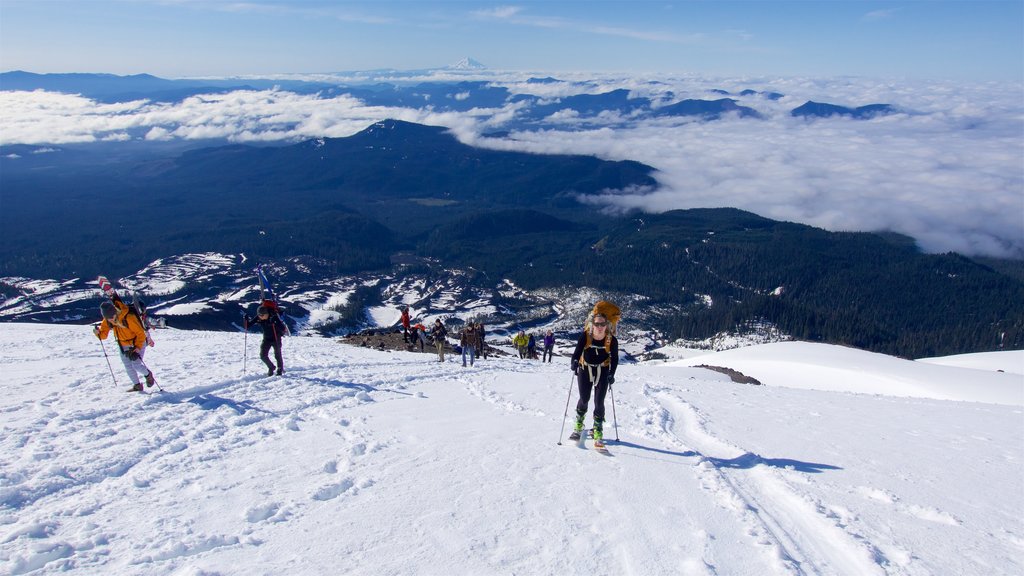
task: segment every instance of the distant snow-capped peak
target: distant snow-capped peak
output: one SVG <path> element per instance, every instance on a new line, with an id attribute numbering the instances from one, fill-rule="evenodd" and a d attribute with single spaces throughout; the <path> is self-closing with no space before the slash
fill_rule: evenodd
<path id="1" fill-rule="evenodd" d="M 486 69 L 485 65 L 471 58 L 467 57 L 452 65 L 448 69 L 461 70 L 477 70 Z"/>

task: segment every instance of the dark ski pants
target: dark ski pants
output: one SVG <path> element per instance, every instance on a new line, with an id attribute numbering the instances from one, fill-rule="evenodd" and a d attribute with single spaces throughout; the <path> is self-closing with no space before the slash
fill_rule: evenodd
<path id="1" fill-rule="evenodd" d="M 276 369 L 283 372 L 282 343 L 280 339 L 272 339 L 274 340 L 263 339 L 260 349 L 260 357 L 267 366 L 270 371 L 274 371 Z M 274 349 L 275 357 L 277 363 L 276 367 L 269 357 L 269 351 L 272 347 Z"/>
<path id="2" fill-rule="evenodd" d="M 578 415 L 586 414 L 592 390 L 594 391 L 594 420 L 603 422 L 605 418 L 605 412 L 604 403 L 608 388 L 607 377 L 607 372 L 605 367 L 601 366 L 596 386 L 591 382 L 591 376 L 586 366 L 581 366 L 578 375 L 578 385 L 580 396 L 576 409 Z"/>
<path id="3" fill-rule="evenodd" d="M 553 355 L 553 347 L 549 348 L 550 347 L 545 347 L 543 351 L 542 362 L 551 362 Z"/>

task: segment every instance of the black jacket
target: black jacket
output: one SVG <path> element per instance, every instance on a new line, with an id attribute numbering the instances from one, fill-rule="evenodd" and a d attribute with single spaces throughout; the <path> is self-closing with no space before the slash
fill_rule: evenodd
<path id="1" fill-rule="evenodd" d="M 286 332 L 286 328 L 283 322 L 278 315 L 272 314 L 265 320 L 258 317 L 253 318 L 245 317 L 247 331 L 255 325 L 260 325 L 262 328 L 264 341 L 279 341 Z"/>
<path id="2" fill-rule="evenodd" d="M 612 335 L 606 335 L 606 338 L 611 338 L 610 353 L 605 348 L 605 340 L 592 340 L 590 347 L 586 347 L 587 333 L 582 333 L 578 341 L 571 360 L 574 372 L 580 363 L 593 366 L 604 364 L 607 361 L 609 361 L 608 372 L 608 376 L 614 376 L 618 363 L 618 345 L 617 338 Z"/>

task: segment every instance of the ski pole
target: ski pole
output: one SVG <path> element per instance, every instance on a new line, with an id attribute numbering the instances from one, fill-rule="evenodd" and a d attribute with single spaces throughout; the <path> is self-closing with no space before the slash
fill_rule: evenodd
<path id="1" fill-rule="evenodd" d="M 613 424 L 615 431 L 616 439 L 615 437 L 617 443 L 619 439 L 617 425 L 617 419 L 615 407 L 614 393 L 614 389 L 613 385 L 609 385 L 609 391 L 611 396 L 613 412 Z"/>
<path id="2" fill-rule="evenodd" d="M 102 339 L 100 339 L 101 347 L 105 359 L 108 366 L 108 369 L 111 375 L 114 386 L 116 387 L 117 385 L 115 376 L 107 354 L 105 349 L 105 345 Z M 94 327 L 98 329 L 99 325 L 96 325 Z"/>
<path id="3" fill-rule="evenodd" d="M 559 439 L 557 443 L 558 445 L 562 445 L 562 436 L 564 432 L 564 426 L 567 416 L 568 409 L 571 397 L 572 387 L 573 381 L 576 377 L 576 373 L 574 371 L 570 380 L 570 384 L 565 409 L 563 416 L 563 421 L 561 426 Z"/>
<path id="4" fill-rule="evenodd" d="M 247 336 L 248 332 L 247 325 L 247 320 L 244 310 L 241 313 L 243 317 L 243 330 L 244 334 L 243 341 L 243 376 L 245 376 L 247 371 Z"/>

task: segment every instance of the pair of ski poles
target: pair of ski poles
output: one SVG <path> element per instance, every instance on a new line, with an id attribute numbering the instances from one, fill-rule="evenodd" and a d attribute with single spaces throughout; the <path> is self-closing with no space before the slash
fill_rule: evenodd
<path id="1" fill-rule="evenodd" d="M 562 446 L 562 437 L 564 433 L 564 427 L 567 416 L 569 404 L 571 399 L 572 386 L 573 382 L 579 376 L 574 371 L 570 381 L 566 405 L 559 437 L 557 444 Z M 615 442 L 619 441 L 617 426 L 617 419 L 615 406 L 613 386 L 609 383 L 609 392 L 611 396 L 613 415 L 613 424 L 615 432 Z"/>

